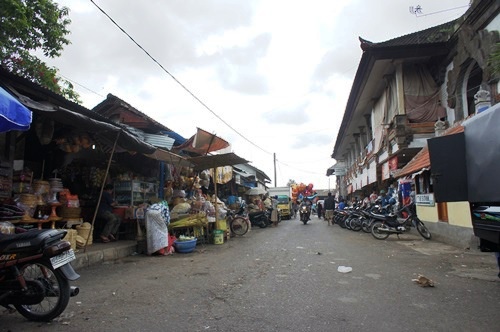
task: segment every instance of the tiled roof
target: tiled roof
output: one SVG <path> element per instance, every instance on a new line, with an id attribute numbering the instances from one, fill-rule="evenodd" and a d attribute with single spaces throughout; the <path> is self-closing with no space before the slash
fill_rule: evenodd
<path id="1" fill-rule="evenodd" d="M 430 161 L 428 148 L 427 144 L 422 150 L 417 153 L 414 158 L 407 163 L 400 171 L 395 174 L 395 177 L 403 177 L 420 171 L 431 166 Z M 459 133 L 464 131 L 464 127 L 462 125 L 458 125 L 448 129 L 443 135 L 450 135 Z"/>
<path id="2" fill-rule="evenodd" d="M 360 38 L 363 47 L 372 48 L 399 46 L 409 46 L 423 44 L 429 44 L 447 42 L 456 29 L 457 19 L 440 25 L 423 30 L 378 43 L 371 42 Z"/>

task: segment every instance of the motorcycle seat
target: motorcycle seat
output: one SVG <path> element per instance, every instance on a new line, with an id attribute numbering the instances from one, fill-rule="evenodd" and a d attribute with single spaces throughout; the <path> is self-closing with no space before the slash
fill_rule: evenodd
<path id="1" fill-rule="evenodd" d="M 57 240 L 62 239 L 65 235 L 67 231 L 52 229 L 43 229 L 41 230 L 32 230 L 27 232 L 16 234 L 0 234 L 0 253 L 7 253 L 11 249 L 16 252 L 20 252 L 33 250 L 33 248 L 40 248 L 43 243 L 47 242 L 51 239 Z M 12 248 L 8 247 L 12 246 Z"/>

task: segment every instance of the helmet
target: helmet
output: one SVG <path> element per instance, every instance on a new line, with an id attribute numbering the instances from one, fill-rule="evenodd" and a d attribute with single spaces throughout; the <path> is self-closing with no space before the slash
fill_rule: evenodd
<path id="1" fill-rule="evenodd" d="M 380 194 L 385 194 L 385 190 L 380 190 Z"/>

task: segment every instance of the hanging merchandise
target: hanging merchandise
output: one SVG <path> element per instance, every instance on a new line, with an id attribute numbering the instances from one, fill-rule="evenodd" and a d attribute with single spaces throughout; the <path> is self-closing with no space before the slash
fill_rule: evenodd
<path id="1" fill-rule="evenodd" d="M 53 120 L 49 118 L 41 118 L 40 120 L 36 122 L 35 127 L 35 131 L 39 140 L 42 145 L 46 145 L 50 144 L 53 138 L 53 136 L 55 128 L 55 124 Z"/>

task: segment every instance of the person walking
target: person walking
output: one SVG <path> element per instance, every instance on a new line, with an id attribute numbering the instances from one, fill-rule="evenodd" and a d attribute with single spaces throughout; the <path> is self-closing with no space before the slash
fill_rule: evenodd
<path id="1" fill-rule="evenodd" d="M 317 209 L 317 215 L 319 219 L 321 219 L 323 211 L 323 207 L 321 203 L 321 202 L 318 201 L 316 209 Z"/>
<path id="2" fill-rule="evenodd" d="M 329 226 L 331 223 L 333 226 L 333 214 L 335 207 L 335 201 L 331 193 L 332 192 L 328 192 L 328 195 L 324 202 L 324 211 L 325 209 L 324 215 L 324 217 L 327 221 Z"/>

